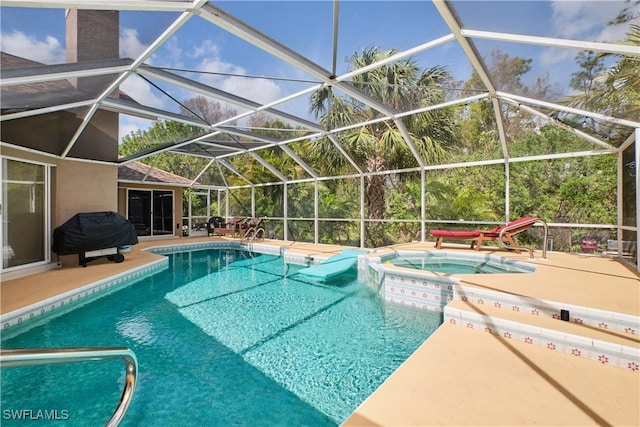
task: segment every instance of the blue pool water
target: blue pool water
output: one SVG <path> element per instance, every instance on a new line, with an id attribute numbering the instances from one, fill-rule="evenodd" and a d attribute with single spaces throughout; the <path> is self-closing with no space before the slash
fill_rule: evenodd
<path id="1" fill-rule="evenodd" d="M 332 285 L 308 283 L 295 274 L 297 267 L 287 267 L 281 257 L 226 250 L 204 250 L 170 255 L 170 268 L 1 342 L 3 347 L 124 346 L 134 349 L 139 363 L 139 378 L 134 397 L 122 424 L 126 426 L 197 425 L 232 426 L 334 426 L 340 423 L 396 369 L 441 324 L 441 314 L 383 302 L 367 285 L 354 280 Z M 18 425 L 25 422 L 8 417 L 7 410 L 56 411 L 62 420 L 39 421 L 37 425 L 104 425 L 120 398 L 124 379 L 123 363 L 119 360 L 3 369 L 1 381 L 2 425 Z"/>
<path id="2" fill-rule="evenodd" d="M 394 258 L 390 262 L 394 265 L 401 267 L 410 268 L 440 273 L 457 274 L 489 274 L 512 273 L 530 273 L 536 270 L 534 265 L 489 255 L 485 256 L 466 255 L 462 256 L 449 253 L 424 253 L 420 254 L 410 253 L 404 254 L 400 253 Z"/>

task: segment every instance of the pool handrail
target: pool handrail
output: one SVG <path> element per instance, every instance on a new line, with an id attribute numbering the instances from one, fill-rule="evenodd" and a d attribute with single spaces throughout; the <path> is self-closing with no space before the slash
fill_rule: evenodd
<path id="1" fill-rule="evenodd" d="M 242 237 L 240 241 L 242 243 L 245 239 L 249 239 L 249 243 L 252 243 L 255 238 L 259 238 L 258 235 L 261 234 L 263 239 L 264 239 L 265 232 L 264 228 L 259 227 L 261 228 L 249 228 Z"/>
<path id="2" fill-rule="evenodd" d="M 508 225 L 503 227 L 500 232 L 498 241 L 500 245 L 504 248 L 511 250 L 524 250 L 528 252 L 530 256 L 530 259 L 534 259 L 533 251 L 528 247 L 523 246 L 511 245 L 505 243 L 504 234 L 527 225 L 531 226 L 532 225 L 538 222 L 542 224 L 544 231 L 543 243 L 542 248 L 542 259 L 545 260 L 547 259 L 546 253 L 547 251 L 548 229 L 548 225 L 545 221 L 541 219 L 536 217 L 531 219 L 530 221 L 522 222 L 517 223 L 510 226 Z"/>
<path id="3" fill-rule="evenodd" d="M 63 348 L 28 348 L 0 349 L 0 368 L 53 364 L 116 359 L 124 359 L 126 370 L 125 382 L 123 392 L 119 402 L 113 414 L 106 424 L 107 427 L 115 427 L 120 423 L 132 399 L 136 383 L 138 368 L 137 360 L 133 351 L 124 347 L 67 347 Z"/>

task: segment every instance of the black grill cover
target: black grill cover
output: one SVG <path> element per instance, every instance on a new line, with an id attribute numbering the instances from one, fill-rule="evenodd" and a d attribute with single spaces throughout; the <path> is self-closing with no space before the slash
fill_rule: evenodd
<path id="1" fill-rule="evenodd" d="M 106 211 L 102 212 L 79 213 L 60 226 L 54 229 L 52 251 L 60 255 L 77 254 L 88 251 L 138 244 L 136 231 L 132 223 L 121 215 L 115 212 Z"/>

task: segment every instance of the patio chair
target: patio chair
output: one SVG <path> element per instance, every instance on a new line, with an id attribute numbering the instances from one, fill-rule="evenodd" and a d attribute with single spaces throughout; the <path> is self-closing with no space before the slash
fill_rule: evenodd
<path id="1" fill-rule="evenodd" d="M 478 251 L 484 241 L 499 240 L 502 231 L 503 244 L 510 246 L 517 246 L 513 238 L 516 234 L 520 233 L 528 229 L 536 223 L 540 219 L 536 217 L 523 217 L 489 230 L 460 231 L 440 230 L 431 230 L 430 233 L 433 237 L 436 237 L 436 248 L 441 250 L 443 240 L 470 240 L 471 244 L 470 248 Z M 520 249 L 514 248 L 515 253 L 520 254 Z"/>
<path id="2" fill-rule="evenodd" d="M 235 224 L 231 224 L 225 221 L 225 219 L 221 217 L 211 217 L 208 222 L 208 230 L 210 234 L 222 236 L 225 235 L 234 235 L 236 231 Z"/>
<path id="3" fill-rule="evenodd" d="M 230 218 L 228 221 L 229 226 L 233 226 L 235 232 L 234 234 L 242 235 L 242 230 L 246 228 L 246 224 L 248 220 L 249 219 L 245 216 L 238 216 Z"/>

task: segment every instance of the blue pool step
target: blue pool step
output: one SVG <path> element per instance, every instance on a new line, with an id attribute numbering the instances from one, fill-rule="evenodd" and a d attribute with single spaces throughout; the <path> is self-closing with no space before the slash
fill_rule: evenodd
<path id="1" fill-rule="evenodd" d="M 363 250 L 345 249 L 339 254 L 330 257 L 319 264 L 304 268 L 298 271 L 299 274 L 322 280 L 327 280 L 346 272 L 356 264 L 358 255 L 367 253 L 369 251 Z"/>

